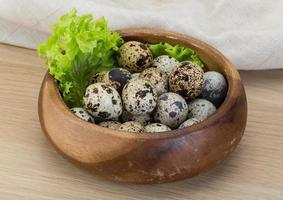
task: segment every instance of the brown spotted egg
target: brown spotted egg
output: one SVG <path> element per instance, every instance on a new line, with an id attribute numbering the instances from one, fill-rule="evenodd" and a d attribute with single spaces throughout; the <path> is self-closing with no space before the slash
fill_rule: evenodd
<path id="1" fill-rule="evenodd" d="M 145 132 L 153 133 L 154 132 L 160 132 L 171 131 L 171 129 L 167 126 L 163 124 L 159 123 L 153 123 L 151 124 L 150 124 L 146 126 L 145 127 Z"/>
<path id="2" fill-rule="evenodd" d="M 107 121 L 99 123 L 99 125 L 106 128 L 115 129 L 119 129 L 119 128 L 121 125 L 121 123 L 117 121 Z"/>
<path id="3" fill-rule="evenodd" d="M 221 73 L 214 71 L 209 71 L 205 73 L 204 74 L 204 82 L 202 91 L 201 96 L 202 98 L 206 99 L 211 102 L 217 107 L 218 107 L 221 105 L 225 98 L 227 93 L 228 87 L 227 82 L 225 78 Z"/>
<path id="4" fill-rule="evenodd" d="M 156 105 L 157 98 L 157 94 L 155 90 L 152 85 L 148 82 L 142 79 L 138 79 L 136 80 L 132 80 L 127 83 L 123 89 L 122 94 L 122 98 L 124 106 L 125 109 L 130 113 L 134 115 L 139 115 L 149 113 L 153 111 Z"/>
<path id="5" fill-rule="evenodd" d="M 189 118 L 196 118 L 202 121 L 206 119 L 214 113 L 216 112 L 216 108 L 213 103 L 205 99 L 196 99 L 190 102 L 189 102 L 188 106 L 189 110 L 188 115 Z"/>
<path id="6" fill-rule="evenodd" d="M 79 107 L 76 107 L 69 109 L 78 117 L 86 121 L 93 123 L 95 123 L 95 121 L 93 117 L 83 108 Z"/>
<path id="7" fill-rule="evenodd" d="M 131 80 L 134 80 L 139 79 L 140 73 L 133 73 L 131 76 Z"/>
<path id="8" fill-rule="evenodd" d="M 181 63 L 172 71 L 172 72 L 169 76 L 169 87 L 171 92 L 174 92 L 179 94 L 185 98 L 186 100 L 190 100 L 195 98 L 200 95 L 200 94 L 202 90 L 204 80 L 203 77 L 203 71 L 195 64 L 189 61 L 185 61 Z"/>
<path id="9" fill-rule="evenodd" d="M 152 118 L 150 114 L 144 114 L 138 115 L 134 115 L 125 110 L 123 110 L 123 112 L 121 116 L 121 121 L 123 122 L 132 121 L 136 121 L 140 123 L 145 126 L 145 125 L 149 124 L 152 120 Z"/>
<path id="10" fill-rule="evenodd" d="M 166 92 L 168 92 L 168 76 L 163 72 L 160 69 L 156 68 L 148 68 L 144 70 L 143 70 L 140 75 L 140 78 L 143 79 L 147 81 L 153 85 L 158 95 L 160 95 Z"/>
<path id="11" fill-rule="evenodd" d="M 87 87 L 85 94 L 83 98 L 84 104 L 85 109 L 92 115 L 95 117 L 104 119 L 105 120 L 111 119 L 119 117 L 122 113 L 122 103 L 121 98 L 117 90 L 108 84 L 104 83 L 94 83 Z"/>
<path id="12" fill-rule="evenodd" d="M 104 82 L 104 78 L 108 71 L 104 71 L 102 72 L 96 73 L 92 79 L 91 83 Z"/>
<path id="13" fill-rule="evenodd" d="M 152 66 L 157 68 L 159 69 L 168 75 L 174 70 L 179 63 L 179 61 L 172 57 L 167 55 L 162 55 L 160 56 L 159 56 L 153 60 L 153 62 Z"/>
<path id="14" fill-rule="evenodd" d="M 102 82 L 107 83 L 108 83 L 118 91 L 118 92 L 122 92 L 122 90 L 125 85 L 131 78 L 131 74 L 128 70 L 121 68 L 114 68 L 110 70 L 103 76 Z"/>
<path id="15" fill-rule="evenodd" d="M 189 127 L 198 123 L 201 122 L 199 119 L 195 118 L 191 118 L 187 120 L 182 123 L 179 127 L 179 129 L 180 129 L 184 128 Z"/>
<path id="16" fill-rule="evenodd" d="M 133 73 L 136 72 L 141 72 L 142 70 L 151 66 L 153 59 L 152 55 L 148 47 L 144 44 L 140 42 L 136 41 L 131 41 L 124 43 L 120 48 L 118 52 L 117 59 L 119 66 L 128 70 Z"/>
<path id="17" fill-rule="evenodd" d="M 165 93 L 158 97 L 157 106 L 155 110 L 154 115 L 155 122 L 160 123 L 161 123 L 170 127 L 171 128 L 175 128 L 177 127 L 183 122 L 187 119 L 188 111 L 188 107 L 186 102 L 184 98 L 178 94 L 169 92 L 170 93 Z"/>
<path id="18" fill-rule="evenodd" d="M 144 126 L 138 122 L 134 121 L 130 121 L 126 122 L 121 125 L 120 126 L 118 130 L 128 132 L 133 132 L 140 133 L 144 132 Z"/>

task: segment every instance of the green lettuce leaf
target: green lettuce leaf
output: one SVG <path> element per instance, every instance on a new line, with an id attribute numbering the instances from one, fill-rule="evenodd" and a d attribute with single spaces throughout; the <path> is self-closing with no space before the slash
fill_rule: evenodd
<path id="1" fill-rule="evenodd" d="M 178 45 L 174 45 L 174 46 L 167 43 L 161 42 L 163 43 L 153 44 L 148 44 L 150 51 L 151 51 L 154 58 L 159 56 L 162 55 L 168 55 L 173 57 L 179 61 L 181 62 L 187 60 L 191 61 L 197 64 L 201 67 L 204 68 L 204 64 L 203 63 L 198 56 L 192 49 L 188 48 Z"/>
<path id="2" fill-rule="evenodd" d="M 70 107 L 77 107 L 82 106 L 82 98 L 86 88 L 90 83 L 91 79 L 96 73 L 110 69 L 115 65 L 115 54 L 119 48 L 123 44 L 123 40 L 117 32 L 111 32 L 108 27 L 106 20 L 102 17 L 95 20 L 93 19 L 92 15 L 88 14 L 80 16 L 77 15 L 77 11 L 74 9 L 69 13 L 63 15 L 56 23 L 52 25 L 52 32 L 47 41 L 39 45 L 38 50 L 39 55 L 45 57 L 49 72 L 58 81 L 59 89 L 63 96 L 65 103 Z"/>

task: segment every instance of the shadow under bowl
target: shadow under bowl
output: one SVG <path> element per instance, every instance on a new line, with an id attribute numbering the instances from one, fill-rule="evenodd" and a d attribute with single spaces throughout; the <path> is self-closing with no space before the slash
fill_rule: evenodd
<path id="1" fill-rule="evenodd" d="M 54 79 L 47 73 L 42 83 L 38 103 L 38 110 L 41 127 L 48 138 L 55 147 L 59 153 L 69 160 L 92 173 L 115 181 L 137 183 L 157 183 L 170 182 L 183 179 L 194 176 L 219 163 L 225 159 L 236 147 L 241 139 L 246 126 L 247 116 L 247 105 L 245 93 L 239 74 L 235 68 L 219 51 L 207 44 L 199 40 L 186 35 L 157 29 L 124 29 L 118 31 L 125 41 L 134 40 L 149 43 L 167 42 L 173 44 L 179 44 L 193 49 L 207 66 L 209 70 L 215 70 L 220 72 L 225 75 L 229 85 L 227 95 L 224 101 L 214 114 L 204 121 L 194 126 L 162 133 L 146 134 L 127 133 L 105 128 L 82 120 L 73 115 L 64 103 L 60 95 Z"/>

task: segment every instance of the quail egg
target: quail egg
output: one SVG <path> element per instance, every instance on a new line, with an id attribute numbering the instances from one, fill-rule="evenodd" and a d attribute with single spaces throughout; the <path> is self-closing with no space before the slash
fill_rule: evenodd
<path id="1" fill-rule="evenodd" d="M 219 107 L 222 103 L 224 100 L 226 96 L 228 87 L 227 84 L 225 77 L 220 73 L 215 71 L 209 71 L 205 73 L 204 74 L 204 82 L 201 94 L 201 98 L 207 99 L 207 100 L 211 102 L 217 107 Z"/>
<path id="2" fill-rule="evenodd" d="M 155 67 L 159 69 L 168 75 L 172 72 L 179 63 L 179 61 L 172 57 L 167 55 L 162 55 L 158 57 L 153 60 L 152 68 L 153 67 Z"/>
<path id="3" fill-rule="evenodd" d="M 151 84 L 146 81 L 141 79 L 136 79 L 138 80 L 133 80 L 128 82 L 125 86 L 122 92 L 122 97 L 124 106 L 126 110 L 130 113 L 134 115 L 137 115 L 149 113 L 153 111 L 156 105 L 157 98 L 157 94 L 155 90 L 152 86 Z"/>
<path id="4" fill-rule="evenodd" d="M 163 124 L 159 123 L 154 123 L 150 124 L 146 126 L 145 127 L 145 132 L 152 132 L 150 133 L 155 132 L 160 132 L 171 131 L 171 129 L 167 126 Z"/>
<path id="5" fill-rule="evenodd" d="M 120 126 L 118 130 L 122 131 L 131 132 L 141 133 L 144 132 L 144 128 L 143 125 L 138 122 L 134 121 L 129 121 L 127 122 L 126 122 L 121 125 Z"/>
<path id="6" fill-rule="evenodd" d="M 181 63 L 172 71 L 172 72 L 169 76 L 169 87 L 171 92 L 174 92 L 179 94 L 185 98 L 186 100 L 190 100 L 200 95 L 203 85 L 203 71 L 199 69 L 199 67 L 195 64 L 189 61 L 185 61 Z"/>
<path id="7" fill-rule="evenodd" d="M 121 121 L 123 122 L 132 121 L 136 121 L 140 123 L 145 126 L 145 125 L 149 124 L 152 120 L 152 118 L 150 114 L 144 114 L 138 115 L 134 115 L 125 110 L 123 110 L 123 112 L 121 116 Z"/>
<path id="8" fill-rule="evenodd" d="M 149 82 L 153 86 L 154 86 L 158 96 L 166 92 L 168 92 L 168 79 L 166 74 L 157 68 L 148 68 L 144 70 L 143 70 L 140 75 L 140 78 L 145 80 Z"/>
<path id="9" fill-rule="evenodd" d="M 86 121 L 93 123 L 95 123 L 94 118 L 83 108 L 78 107 L 74 107 L 74 108 L 69 109 L 78 117 Z"/>
<path id="10" fill-rule="evenodd" d="M 140 73 L 133 73 L 131 76 L 131 80 L 134 80 L 139 79 Z"/>
<path id="11" fill-rule="evenodd" d="M 104 78 L 108 71 L 104 71 L 102 72 L 96 73 L 92 79 L 91 83 L 104 82 Z"/>
<path id="12" fill-rule="evenodd" d="M 122 114 L 122 102 L 119 93 L 116 91 L 117 90 L 108 84 L 104 83 L 94 83 L 87 87 L 85 94 L 83 98 L 85 109 L 91 114 L 95 117 L 102 118 L 105 120 L 116 118 Z"/>
<path id="13" fill-rule="evenodd" d="M 124 43 L 120 48 L 118 52 L 117 59 L 119 66 L 124 68 L 128 70 L 133 73 L 136 72 L 140 72 L 144 69 L 150 67 L 153 61 L 153 58 L 151 53 L 148 47 L 144 44 L 140 42 L 136 41 L 131 41 Z"/>
<path id="14" fill-rule="evenodd" d="M 194 100 L 188 104 L 189 111 L 188 116 L 190 118 L 196 118 L 202 121 L 206 119 L 216 111 L 216 107 L 209 101 L 205 99 L 196 99 Z"/>
<path id="15" fill-rule="evenodd" d="M 124 86 L 131 78 L 131 74 L 128 70 L 121 68 L 113 68 L 104 75 L 102 82 L 108 83 L 113 87 L 119 92 L 121 92 Z"/>
<path id="16" fill-rule="evenodd" d="M 115 129 L 119 129 L 119 128 L 121 124 L 120 122 L 116 121 L 107 121 L 99 123 L 99 125 L 106 128 Z"/>
<path id="17" fill-rule="evenodd" d="M 165 93 L 158 97 L 157 106 L 154 113 L 154 118 L 157 123 L 161 123 L 170 127 L 170 128 L 174 128 L 178 127 L 181 123 L 187 119 L 188 109 L 187 103 L 186 102 L 184 98 L 178 94 L 169 92 L 170 93 Z"/>
<path id="18" fill-rule="evenodd" d="M 182 123 L 179 127 L 179 129 L 180 129 L 184 128 L 189 127 L 196 124 L 200 122 L 200 120 L 196 118 L 191 118 L 187 120 Z"/>

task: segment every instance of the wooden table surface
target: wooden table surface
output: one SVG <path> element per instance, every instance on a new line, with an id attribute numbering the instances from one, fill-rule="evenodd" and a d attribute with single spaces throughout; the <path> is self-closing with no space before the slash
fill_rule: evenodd
<path id="1" fill-rule="evenodd" d="M 81 170 L 61 157 L 54 149 L 46 139 L 41 130 L 37 114 L 37 98 L 41 81 L 46 71 L 43 61 L 36 56 L 36 51 L 0 44 L 0 160 L 0 200 L 7 200 L 51 200 L 76 200 L 99 199 L 103 200 L 118 199 L 137 199 L 150 200 L 154 199 L 167 200 L 178 200 L 182 199 L 193 200 L 283 200 L 283 70 L 259 71 L 242 71 L 241 75 L 245 86 L 248 100 L 248 122 L 244 137 L 235 152 L 223 163 L 203 174 L 188 180 L 168 184 L 154 185 L 138 185 L 114 183 L 91 175 Z"/>

